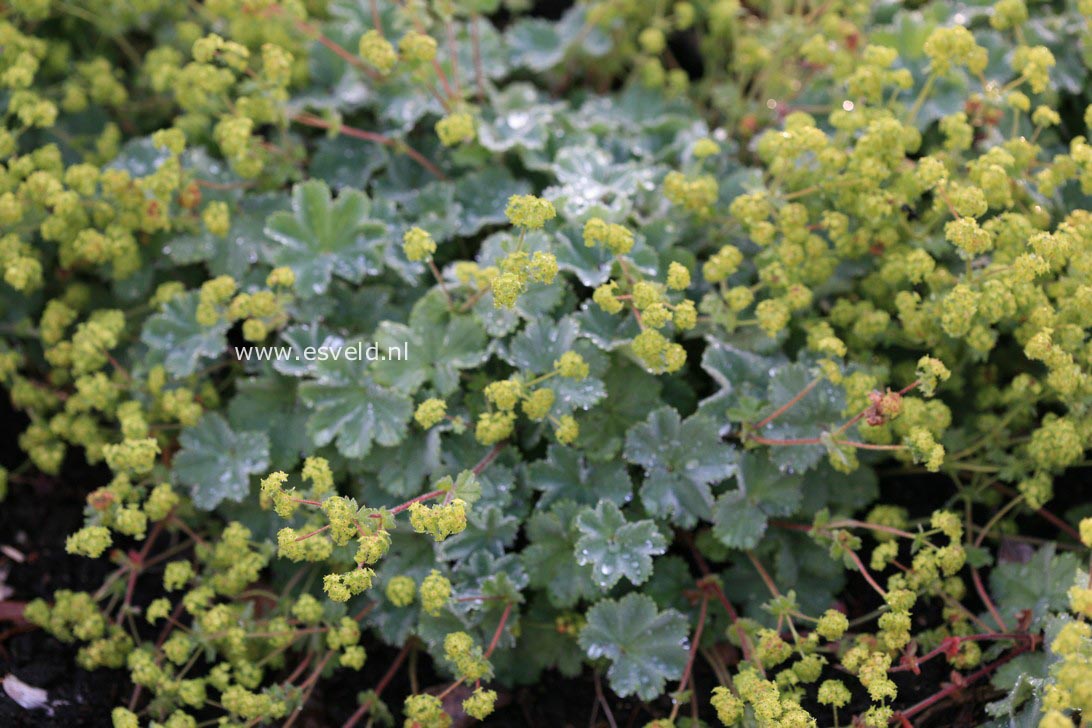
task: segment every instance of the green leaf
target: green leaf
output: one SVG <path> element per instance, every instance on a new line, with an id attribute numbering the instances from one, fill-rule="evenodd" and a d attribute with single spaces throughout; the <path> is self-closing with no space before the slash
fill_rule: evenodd
<path id="1" fill-rule="evenodd" d="M 296 289 L 304 298 L 325 293 L 333 275 L 357 284 L 367 275 L 373 275 L 381 271 L 384 244 L 382 238 L 387 232 L 385 225 L 368 219 L 371 203 L 366 194 L 354 189 L 344 189 L 336 200 L 332 200 L 329 187 L 321 180 L 311 180 L 293 186 L 291 212 L 277 212 L 269 217 L 264 231 L 281 246 L 273 251 L 273 263 L 291 267 L 296 275 Z"/>
<path id="2" fill-rule="evenodd" d="M 365 143 L 360 140 L 340 135 L 336 137 L 319 140 L 309 165 L 309 176 L 322 180 L 335 189 L 346 187 L 363 188 L 379 168 L 388 162 L 391 153 L 382 145 Z"/>
<path id="3" fill-rule="evenodd" d="M 220 321 L 210 327 L 205 327 L 196 322 L 196 311 L 198 303 L 198 292 L 190 291 L 173 299 L 164 305 L 161 312 L 148 318 L 141 333 L 141 340 L 160 356 L 167 371 L 175 377 L 187 377 L 194 373 L 204 362 L 221 356 L 227 347 L 226 333 L 230 326 L 226 321 Z"/>
<path id="4" fill-rule="evenodd" d="M 553 607 L 542 597 L 533 599 L 522 623 L 516 647 L 509 652 L 495 653 L 492 659 L 495 665 L 497 674 L 502 674 L 511 679 L 517 684 L 535 683 L 543 669 L 555 668 L 563 675 L 571 678 L 579 675 L 583 664 L 583 656 L 574 636 L 559 633 L 557 626 L 558 619 L 573 618 Z"/>
<path id="5" fill-rule="evenodd" d="M 236 383 L 236 392 L 228 407 L 228 417 L 232 427 L 238 430 L 264 431 L 268 433 L 270 444 L 270 468 L 287 470 L 293 467 L 310 445 L 305 429 L 307 412 L 298 400 L 294 380 L 274 375 L 240 380 Z"/>
<path id="6" fill-rule="evenodd" d="M 655 567 L 650 579 L 641 588 L 641 593 L 652 597 L 661 608 L 674 608 L 684 611 L 693 609 L 694 605 L 691 599 L 695 582 L 690 564 L 680 556 L 666 555 L 655 560 Z"/>
<path id="7" fill-rule="evenodd" d="M 566 44 L 564 37 L 558 32 L 558 24 L 538 18 L 524 18 L 513 24 L 505 33 L 505 39 L 509 52 L 509 60 L 514 67 L 525 68 L 539 72 L 547 70 L 561 62 L 565 56 Z"/>
<path id="8" fill-rule="evenodd" d="M 492 165 L 482 170 L 475 171 L 463 176 L 458 184 L 454 184 L 458 216 L 456 221 L 458 234 L 465 237 L 473 236 L 489 225 L 502 224 L 506 222 L 505 208 L 509 196 L 515 194 L 526 194 L 533 190 L 527 179 L 513 177 L 506 167 L 499 165 Z"/>
<path id="9" fill-rule="evenodd" d="M 440 432 L 437 427 L 423 433 L 420 429 L 412 430 L 401 443 L 392 447 L 374 447 L 367 459 L 366 466 L 373 473 L 376 484 L 386 492 L 398 498 L 407 499 L 420 493 L 423 483 L 428 476 L 440 470 Z"/>
<path id="10" fill-rule="evenodd" d="M 540 508 L 545 508 L 560 500 L 570 500 L 580 504 L 593 505 L 604 499 L 620 506 L 632 498 L 632 483 L 624 464 L 616 460 L 601 464 L 589 461 L 584 454 L 575 449 L 551 444 L 545 459 L 536 461 L 527 468 L 527 482 L 533 488 L 543 492 L 536 505 Z"/>
<path id="11" fill-rule="evenodd" d="M 801 399 L 758 433 L 764 437 L 779 439 L 812 438 L 839 425 L 843 419 L 842 411 L 845 407 L 845 391 L 824 378 Z M 805 363 L 795 363 L 778 368 L 772 373 L 767 392 L 768 414 L 790 401 L 808 386 L 817 377 Z M 796 445 L 770 448 L 770 456 L 785 473 L 803 472 L 813 467 L 825 457 L 827 451 L 823 445 Z M 847 433 L 850 437 L 855 430 L 851 428 Z"/>
<path id="12" fill-rule="evenodd" d="M 991 590 L 1002 617 L 1016 621 L 1020 611 L 1031 610 L 1033 617 L 1032 628 L 1040 628 L 1051 612 L 1064 612 L 1068 607 L 1067 590 L 1076 584 L 1086 586 L 1088 572 L 1075 555 L 1069 552 L 1058 554 L 1054 544 L 1048 544 L 1040 548 L 1027 563 L 1006 562 L 998 564 L 990 573 Z"/>
<path id="13" fill-rule="evenodd" d="M 612 351 L 628 344 L 640 331 L 634 316 L 613 315 L 604 311 L 597 305 L 591 302 L 584 302 L 579 313 L 575 317 L 579 322 L 581 329 L 589 340 L 602 350 Z"/>
<path id="14" fill-rule="evenodd" d="M 591 597 L 599 593 L 592 579 L 590 567 L 577 563 L 573 556 L 578 533 L 575 527 L 575 520 L 581 506 L 571 501 L 561 500 L 556 502 L 550 510 L 536 510 L 527 522 L 526 532 L 529 543 L 519 555 L 529 577 L 531 585 L 539 589 L 544 589 L 551 604 L 560 608 L 570 608 L 582 599 Z"/>
<path id="15" fill-rule="evenodd" d="M 553 249 L 560 269 L 575 273 L 583 285 L 593 288 L 605 283 L 610 277 L 613 256 L 606 246 L 589 247 L 584 244 L 580 230 L 574 225 L 557 233 Z M 624 320 L 632 317 L 626 316 L 614 316 L 614 318 Z M 594 305 L 594 309 L 601 310 L 598 306 Z"/>
<path id="16" fill-rule="evenodd" d="M 640 585 L 650 577 L 652 572 L 652 556 L 665 553 L 667 542 L 651 520 L 627 522 L 620 510 L 614 503 L 604 500 L 594 510 L 587 508 L 577 516 L 576 525 L 582 535 L 575 547 L 577 563 L 593 566 L 592 577 L 603 590 L 611 588 L 624 576 L 635 585 Z"/>
<path id="17" fill-rule="evenodd" d="M 879 496 L 878 479 L 874 469 L 866 464 L 849 474 L 836 472 L 827 460 L 822 460 L 817 467 L 806 472 L 803 487 L 804 497 L 797 512 L 809 518 L 823 508 L 827 508 L 836 513 L 847 514 L 855 513 L 875 501 Z M 972 549 L 968 547 L 968 561 L 972 558 Z"/>
<path id="18" fill-rule="evenodd" d="M 763 537 L 754 551 L 776 583 L 792 585 L 797 594 L 801 610 L 807 613 L 823 612 L 842 591 L 847 573 L 841 560 L 835 561 L 826 549 L 816 547 L 814 540 L 806 533 L 779 529 L 769 532 Z M 744 614 L 770 626 L 776 625 L 776 618 L 762 607 L 770 600 L 770 592 L 755 568 L 747 559 L 734 559 L 731 568 L 724 575 L 725 583 L 731 585 L 732 599 L 742 604 Z M 710 542 L 719 543 L 714 536 Z"/>
<path id="19" fill-rule="evenodd" d="M 260 258 L 265 256 L 268 240 L 264 227 L 267 218 L 275 212 L 284 210 L 287 205 L 287 197 L 281 194 L 248 195 L 232 204 L 230 230 L 223 238 L 214 235 L 203 229 L 197 233 L 172 237 L 162 250 L 174 261 L 183 264 L 205 262 L 211 275 L 229 275 L 240 280 Z"/>
<path id="20" fill-rule="evenodd" d="M 504 358 L 508 363 L 517 368 L 533 374 L 540 374 L 553 370 L 554 362 L 575 345 L 580 327 L 572 317 L 566 317 L 556 322 L 542 319 L 532 320 L 519 334 L 514 337 Z"/>
<path id="21" fill-rule="evenodd" d="M 717 500 L 713 516 L 715 536 L 722 542 L 731 547 L 746 549 L 753 548 L 765 533 L 767 526 L 767 518 L 760 508 L 748 502 L 742 489 L 722 494 Z"/>
<path id="22" fill-rule="evenodd" d="M 161 149 L 155 146 L 151 137 L 141 137 L 127 142 L 113 160 L 106 165 L 106 169 L 118 169 L 126 171 L 134 178 L 146 177 L 154 173 L 162 163 L 170 157 L 170 153 L 165 149 Z"/>
<path id="23" fill-rule="evenodd" d="M 269 464 L 269 439 L 265 433 L 251 431 L 235 432 L 220 414 L 211 412 L 205 414 L 196 425 L 183 431 L 179 439 L 181 448 L 172 461 L 173 474 L 178 482 L 191 487 L 194 505 L 203 510 L 213 510 L 222 500 L 241 501 L 249 495 L 251 475 L 265 471 Z"/>
<path id="24" fill-rule="evenodd" d="M 507 514 L 499 507 L 491 505 L 468 508 L 468 524 L 465 530 L 448 538 L 439 545 L 439 551 L 442 558 L 453 561 L 464 559 L 476 553 L 487 552 L 501 557 L 514 541 L 520 526 L 520 519 L 513 515 Z"/>
<path id="25" fill-rule="evenodd" d="M 998 721 L 997 725 L 1009 727 L 1024 726 L 1028 728 L 1035 728 L 1040 724 L 1042 689 L 1046 681 L 1048 656 L 1042 653 L 1020 655 L 1011 662 L 1004 665 L 1000 668 L 992 681 L 994 686 L 1008 691 L 1006 697 L 986 705 L 985 710 L 988 715 L 1005 720 Z M 1011 668 L 1008 672 L 1015 675 L 1008 687 L 1002 687 L 998 682 L 1006 668 Z M 1030 702 L 1029 708 L 1023 708 Z"/>
<path id="26" fill-rule="evenodd" d="M 288 327 L 280 332 L 279 337 L 283 345 L 291 348 L 293 356 L 274 359 L 272 366 L 278 373 L 292 377 L 304 377 L 316 371 L 317 363 L 303 358 L 300 354 L 308 349 L 318 350 L 323 349 L 332 351 L 345 345 L 344 339 L 332 333 L 324 326 L 317 322 Z"/>
<path id="27" fill-rule="evenodd" d="M 341 455 L 352 458 L 364 457 L 371 451 L 373 442 L 389 447 L 398 444 L 405 435 L 407 423 L 413 412 L 413 401 L 403 394 L 382 387 L 359 373 L 359 363 L 323 362 L 317 380 L 300 384 L 300 397 L 314 410 L 307 423 L 307 430 L 316 446 L 323 446 L 334 442 Z"/>
<path id="28" fill-rule="evenodd" d="M 680 678 L 687 662 L 689 625 L 685 617 L 673 609 L 660 612 L 651 598 L 642 594 L 631 593 L 620 600 L 602 600 L 587 612 L 587 624 L 580 634 L 579 643 L 591 659 L 607 658 L 612 663 L 607 674 L 611 688 L 621 697 L 635 695 L 643 700 L 652 700 L 664 692 L 666 681 Z"/>
<path id="29" fill-rule="evenodd" d="M 740 407 L 747 401 L 760 401 L 765 399 L 771 375 L 786 362 L 783 357 L 766 357 L 713 340 L 708 340 L 702 358 L 701 367 L 719 387 L 718 391 L 700 403 L 700 411 L 714 418 L 724 418 L 729 410 Z"/>
<path id="30" fill-rule="evenodd" d="M 592 459 L 607 460 L 615 457 L 624 442 L 626 430 L 634 422 L 642 419 L 659 404 L 662 385 L 658 378 L 648 373 L 642 368 L 625 359 L 617 359 L 603 377 L 607 385 L 607 397 L 581 421 L 581 443 Z"/>
<path id="31" fill-rule="evenodd" d="M 628 84 L 623 92 L 613 96 L 598 94 L 589 97 L 570 119 L 578 128 L 593 129 L 604 135 L 623 132 L 627 145 L 634 144 L 641 134 L 650 130 L 678 131 L 693 123 L 692 111 L 688 103 L 680 98 L 673 99 L 659 91 L 640 84 Z"/>
<path id="32" fill-rule="evenodd" d="M 566 146 L 555 154 L 551 168 L 558 181 L 557 185 L 544 189 L 543 196 L 553 201 L 561 217 L 570 220 L 580 218 L 587 214 L 592 207 L 600 207 L 608 211 L 612 217 L 622 217 L 633 209 L 633 198 L 638 189 L 644 185 L 652 185 L 659 173 L 655 167 L 630 161 L 617 163 L 603 148 L 588 146 Z"/>
<path id="33" fill-rule="evenodd" d="M 713 516 L 715 536 L 729 547 L 744 549 L 754 548 L 766 530 L 769 516 L 792 516 L 803 500 L 802 476 L 783 473 L 764 453 L 748 452 L 740 460 L 736 476 L 738 488 L 723 494 L 718 498 Z"/>
<path id="34" fill-rule="evenodd" d="M 454 314 L 448 311 L 441 291 L 434 289 L 415 305 L 409 319 L 409 325 L 387 321 L 381 323 L 375 335 L 380 351 L 387 351 L 389 347 L 401 347 L 408 342 L 409 360 L 389 360 L 375 362 L 372 367 L 374 377 L 377 382 L 411 395 L 427 382 L 431 382 L 440 396 L 447 396 L 458 388 L 460 371 L 478 366 L 487 361 L 490 355 L 486 332 L 480 323 L 470 314 Z"/>
<path id="35" fill-rule="evenodd" d="M 484 119 L 478 130 L 480 143 L 487 149 L 500 154 L 514 148 L 542 150 L 546 146 L 550 128 L 555 122 L 553 118 L 562 105 L 555 103 L 549 104 L 540 102 L 539 95 L 534 86 L 524 83 L 515 83 L 507 86 L 504 90 L 493 95 Z"/>
<path id="36" fill-rule="evenodd" d="M 663 407 L 650 413 L 646 421 L 631 428 L 627 433 L 624 454 L 627 461 L 640 465 L 645 469 L 645 480 L 640 492 L 643 503 L 651 515 L 670 519 L 674 524 L 692 528 L 699 520 L 711 518 L 713 499 L 710 484 L 728 478 L 735 470 L 737 450 L 721 441 L 715 423 L 704 416 L 693 416 L 684 421 L 672 407 Z"/>

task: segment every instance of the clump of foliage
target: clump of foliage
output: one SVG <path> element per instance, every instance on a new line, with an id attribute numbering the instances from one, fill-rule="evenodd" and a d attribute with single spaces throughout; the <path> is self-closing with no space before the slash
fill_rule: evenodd
<path id="1" fill-rule="evenodd" d="M 613 692 L 647 701 L 660 728 L 700 715 L 732 726 L 905 725 L 965 687 L 991 679 L 1002 698 L 985 707 L 990 720 L 1056 728 L 1092 715 L 1092 592 L 1088 565 L 1092 520 L 1050 512 L 1055 476 L 1083 465 L 1092 440 L 1092 155 L 1080 53 L 1092 7 L 1086 2 L 1044 18 L 1018 0 L 953 10 L 941 2 L 910 10 L 855 2 L 767 3 L 598 0 L 571 8 L 557 22 L 521 15 L 521 3 L 208 0 L 203 3 L 9 1 L 0 22 L 0 159 L 0 378 L 29 423 L 18 439 L 27 461 L 0 475 L 12 498 L 32 471 L 58 476 L 74 457 L 110 473 L 88 487 L 85 526 L 68 539 L 67 550 L 117 566 L 97 592 L 62 591 L 26 606 L 26 619 L 78 648 L 81 668 L 126 668 L 135 688 L 113 725 L 291 724 L 324 676 L 365 666 L 368 642 L 401 649 L 383 680 L 363 691 L 348 725 L 400 711 L 408 726 L 450 726 L 445 698 L 463 685 L 467 716 L 489 717 L 501 688 L 535 681 L 545 669 L 602 671 Z M 451 686 L 388 706 L 383 693 L 409 654 L 427 653 Z M 946 506 L 921 515 L 896 504 L 883 473 L 945 475 Z M 1038 513 L 1061 531 L 1025 561 L 999 558 L 999 540 Z M 957 676 L 920 702 L 900 701 L 897 676 L 940 660 Z M 848 587 L 869 590 L 870 611 L 849 618 L 838 601 Z M 339 354 L 372 344 L 409 355 L 362 362 Z M 722 683 L 709 694 L 691 684 L 699 656 Z M 699 79 L 677 65 L 680 48 L 697 48 L 705 66 Z M 137 601 L 138 584 L 159 596 Z"/>

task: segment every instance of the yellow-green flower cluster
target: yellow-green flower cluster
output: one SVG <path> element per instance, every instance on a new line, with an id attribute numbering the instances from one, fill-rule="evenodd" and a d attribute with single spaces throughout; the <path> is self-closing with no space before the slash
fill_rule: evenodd
<path id="1" fill-rule="evenodd" d="M 433 569 L 420 584 L 418 592 L 422 608 L 425 612 L 433 616 L 438 616 L 450 599 L 452 592 L 451 583 L 438 571 Z"/>
<path id="2" fill-rule="evenodd" d="M 412 604 L 416 596 L 416 584 L 411 577 L 404 575 L 399 575 L 391 578 L 388 582 L 385 588 L 385 594 L 388 600 L 396 607 L 404 607 Z"/>
<path id="3" fill-rule="evenodd" d="M 358 43 L 358 52 L 365 62 L 382 74 L 387 74 L 392 70 L 398 59 L 398 55 L 393 45 L 378 31 L 374 29 L 370 29 L 361 36 Z"/>
<path id="4" fill-rule="evenodd" d="M 455 498 L 447 503 L 432 505 L 426 505 L 420 502 L 413 502 L 409 508 L 411 525 L 417 533 L 429 533 L 437 542 L 445 540 L 449 536 L 462 532 L 467 526 L 466 503 L 461 499 Z"/>
<path id="5" fill-rule="evenodd" d="M 435 130 L 442 146 L 449 147 L 462 143 L 467 143 L 473 141 L 477 135 L 474 116 L 468 112 L 453 112 L 439 119 L 435 125 Z"/>
<path id="6" fill-rule="evenodd" d="M 445 658 L 454 665 L 457 676 L 468 682 L 473 682 L 491 677 L 493 670 L 488 660 L 484 658 L 481 647 L 475 644 L 473 638 L 465 632 L 453 632 L 446 635 L 443 643 Z"/>
<path id="7" fill-rule="evenodd" d="M 434 398 L 430 398 L 419 404 L 415 411 L 414 418 L 418 425 L 425 429 L 429 429 L 445 419 L 446 415 L 446 404 L 443 399 Z"/>
<path id="8" fill-rule="evenodd" d="M 426 260 L 432 256 L 436 250 L 436 244 L 432 237 L 427 231 L 415 226 L 406 231 L 403 236 L 403 249 L 408 259 L 412 261 L 421 261 Z"/>
<path id="9" fill-rule="evenodd" d="M 408 31 L 399 41 L 398 50 L 406 60 L 420 63 L 432 61 L 436 57 L 437 49 L 437 43 L 435 39 L 426 34 L 413 31 Z"/>
<path id="10" fill-rule="evenodd" d="M 586 247 L 606 246 L 615 255 L 625 255 L 630 252 L 634 244 L 634 234 L 625 226 L 613 223 L 608 223 L 600 218 L 594 217 L 586 221 L 583 228 L 583 239 Z"/>
<path id="11" fill-rule="evenodd" d="M 540 229 L 550 220 L 556 217 L 556 210 L 551 202 L 540 197 L 532 195 L 514 195 L 509 197 L 505 212 L 507 219 L 514 225 L 527 229 Z"/>
<path id="12" fill-rule="evenodd" d="M 716 202 L 719 189 L 716 179 L 711 175 L 699 175 L 688 179 L 682 172 L 673 171 L 668 173 L 664 180 L 664 193 L 669 201 L 689 211 L 700 213 L 708 213 Z"/>
<path id="13" fill-rule="evenodd" d="M 478 687 L 474 691 L 469 697 L 463 700 L 462 707 L 466 714 L 478 720 L 483 720 L 493 713 L 494 708 L 497 698 L 497 693 L 492 690 L 488 690 Z"/>
<path id="14" fill-rule="evenodd" d="M 988 54 L 985 48 L 978 45 L 972 33 L 963 26 L 957 25 L 951 27 L 937 28 L 926 38 L 923 49 L 931 64 L 931 71 L 941 75 L 947 75 L 955 67 L 965 67 L 973 73 L 978 74 L 984 70 L 988 61 Z"/>
<path id="15" fill-rule="evenodd" d="M 407 697 L 404 704 L 403 711 L 406 717 L 406 726 L 420 726 L 420 728 L 449 728 L 452 722 L 451 717 L 444 712 L 442 701 L 436 696 L 428 694 L 420 694 Z"/>
<path id="16" fill-rule="evenodd" d="M 679 370 L 686 363 L 686 354 L 681 345 L 667 340 L 660 332 L 652 328 L 648 328 L 636 336 L 631 344 L 634 353 L 651 371 L 671 373 Z"/>
<path id="17" fill-rule="evenodd" d="M 345 602 L 350 598 L 363 592 L 371 587 L 374 573 L 370 568 L 358 568 L 345 573 L 326 574 L 323 579 L 323 589 L 331 600 L 337 602 Z"/>

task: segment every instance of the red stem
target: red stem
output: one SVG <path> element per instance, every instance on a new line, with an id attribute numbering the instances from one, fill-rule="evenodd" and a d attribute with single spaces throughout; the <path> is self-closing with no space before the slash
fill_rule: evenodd
<path id="1" fill-rule="evenodd" d="M 753 426 L 753 430 L 761 429 L 793 407 L 800 401 L 819 383 L 820 379 L 814 379 L 791 399 L 757 424 Z M 823 443 L 820 437 L 783 439 L 764 438 L 753 433 L 748 435 L 747 439 L 760 444 L 775 446 L 804 445 L 818 445 Z M 833 444 L 850 446 L 861 449 L 874 450 L 902 450 L 905 446 L 897 445 L 876 445 L 854 441 L 842 441 L 834 440 Z M 871 407 L 866 407 L 832 432 L 834 436 L 842 434 L 866 415 Z M 912 390 L 920 384 L 920 380 L 916 380 L 897 392 L 900 396 Z"/>
<path id="2" fill-rule="evenodd" d="M 704 591 L 711 590 L 713 594 L 723 606 L 731 621 L 738 637 L 745 661 L 753 661 L 753 648 L 746 633 L 739 623 L 740 618 L 738 613 L 724 593 L 720 585 L 712 577 L 712 573 L 706 561 L 696 546 L 690 533 L 679 531 L 680 535 L 686 543 L 695 561 L 703 575 L 703 580 L 698 586 Z M 755 662 L 760 672 L 765 675 L 764 670 L 760 662 Z"/>
<path id="3" fill-rule="evenodd" d="M 373 700 L 378 698 L 393 678 L 413 646 L 411 639 L 402 648 L 374 690 L 374 697 L 362 703 L 352 715 L 347 719 L 341 728 L 353 728 L 363 717 L 371 707 Z"/>
<path id="4" fill-rule="evenodd" d="M 698 621 L 689 653 L 687 663 L 683 674 L 680 680 L 676 693 L 680 693 L 685 690 L 691 677 L 692 671 L 706 619 L 709 597 L 709 593 L 703 591 Z M 670 721 L 676 717 L 681 703 L 676 699 L 671 712 Z"/>
<path id="5" fill-rule="evenodd" d="M 919 713 L 963 688 L 987 676 L 1002 665 L 1010 661 L 1020 654 L 1026 652 L 1029 648 L 1025 646 L 1021 646 L 995 661 L 981 668 L 977 671 L 961 679 L 958 684 L 951 683 L 933 695 L 903 711 L 898 712 L 892 717 L 892 721 L 905 720 Z"/>
<path id="6" fill-rule="evenodd" d="M 303 691 L 299 707 L 289 718 L 284 724 L 282 728 L 290 728 L 301 714 L 305 705 L 311 696 L 314 686 L 326 664 L 335 652 L 332 650 L 327 652 L 308 678 L 299 686 Z"/>
<path id="7" fill-rule="evenodd" d="M 1080 540 L 1080 533 L 1071 525 L 1050 511 L 1044 508 L 1038 508 L 1036 513 L 1079 542 Z M 1017 497 L 1019 494 L 1014 490 L 996 482 L 993 487 L 1003 493 L 1011 497 Z"/>
<path id="8" fill-rule="evenodd" d="M 162 531 L 168 519 L 164 519 L 156 523 L 137 556 L 130 558 L 129 574 L 123 603 L 115 619 L 116 624 L 120 624 L 130 606 L 135 589 L 136 581 L 155 541 Z"/>
<path id="9" fill-rule="evenodd" d="M 755 443 L 773 446 L 783 446 L 818 445 L 822 443 L 819 437 L 808 438 L 794 438 L 786 439 L 766 438 L 752 434 L 747 438 Z"/>
<path id="10" fill-rule="evenodd" d="M 198 544 L 205 544 L 205 540 L 199 535 L 187 524 L 181 519 L 176 516 L 172 513 L 168 519 L 171 523 L 173 525 L 177 527 L 185 533 Z"/>
<path id="11" fill-rule="evenodd" d="M 405 143 L 382 134 L 368 131 L 345 125 L 336 126 L 327 120 L 305 113 L 297 113 L 291 117 L 292 120 L 305 125 L 328 130 L 334 130 L 343 135 L 383 145 L 404 153 L 439 179 L 443 180 L 447 179 L 442 171 L 420 153 Z"/>
<path id="12" fill-rule="evenodd" d="M 906 445 L 886 445 L 866 443 L 855 441 L 842 440 L 833 442 L 836 445 L 844 445 L 853 447 L 859 449 L 878 451 L 897 451 L 906 449 Z"/>
<path id="13" fill-rule="evenodd" d="M 475 465 L 472 471 L 475 476 L 479 475 L 493 462 L 503 449 L 506 443 L 502 442 L 495 444 L 491 450 Z"/>
<path id="14" fill-rule="evenodd" d="M 871 587 L 882 597 L 886 599 L 886 591 L 882 589 L 874 579 L 857 554 L 853 550 L 846 549 L 846 552 L 854 562 L 862 575 Z"/>
<path id="15" fill-rule="evenodd" d="M 512 608 L 512 603 L 508 602 L 503 613 L 489 645 L 484 655 L 484 659 L 488 659 L 494 651 L 498 643 Z"/>
<path id="16" fill-rule="evenodd" d="M 1023 642 L 1033 649 L 1036 639 L 1033 635 L 1018 633 L 989 633 L 963 636 L 956 636 L 945 639 L 940 645 L 921 657 L 907 659 L 908 663 L 893 668 L 889 668 L 888 673 L 895 673 L 907 671 L 918 672 L 917 667 L 921 664 L 957 648 L 964 642 L 1013 640 Z"/>
<path id="17" fill-rule="evenodd" d="M 479 26 L 480 18 L 475 12 L 470 19 L 470 24 L 473 58 L 477 90 L 477 97 L 479 105 L 484 103 L 485 94 L 484 77 L 480 41 L 480 35 Z"/>
<path id="18" fill-rule="evenodd" d="M 781 596 L 776 584 L 753 551 L 749 550 L 746 552 L 749 559 L 773 597 L 777 597 Z"/>
<path id="19" fill-rule="evenodd" d="M 794 406 L 806 396 L 821 381 L 817 378 L 814 379 L 798 393 L 788 401 L 754 426 L 756 430 L 761 429 L 779 417 Z"/>
<path id="20" fill-rule="evenodd" d="M 1000 629 L 1005 632 L 1008 628 L 996 606 L 985 589 L 977 568 L 972 566 L 971 569 L 972 578 L 976 591 Z"/>
<path id="21" fill-rule="evenodd" d="M 459 73 L 457 47 L 453 23 L 449 19 L 445 23 L 449 60 L 452 70 L 451 80 L 454 85 L 455 91 L 455 96 L 461 96 L 461 89 L 458 77 Z M 453 95 L 449 92 L 449 96 Z"/>
<path id="22" fill-rule="evenodd" d="M 300 663 L 284 681 L 286 685 L 293 683 L 304 671 L 311 661 L 313 657 L 313 653 L 307 653 L 304 658 Z"/>
<path id="23" fill-rule="evenodd" d="M 448 491 L 436 490 L 414 498 L 399 505 L 393 508 L 388 512 L 392 515 L 394 515 L 408 509 L 412 504 L 423 501 L 443 495 Z"/>
<path id="24" fill-rule="evenodd" d="M 304 535 L 298 537 L 293 540 L 297 542 L 305 540 L 321 533 L 329 529 L 331 524 L 328 524 L 324 526 Z"/>

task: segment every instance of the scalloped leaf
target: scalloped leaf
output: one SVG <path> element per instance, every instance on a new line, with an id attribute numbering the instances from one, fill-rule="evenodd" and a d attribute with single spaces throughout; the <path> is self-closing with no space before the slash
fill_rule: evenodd
<path id="1" fill-rule="evenodd" d="M 627 432 L 624 455 L 627 461 L 640 465 L 645 469 L 645 479 L 640 491 L 643 504 L 650 514 L 667 519 L 682 527 L 692 527 L 700 520 L 709 518 L 714 502 L 710 485 L 734 474 L 738 454 L 735 448 L 720 441 L 714 421 L 699 415 L 693 416 L 684 421 L 672 407 L 662 407 L 650 413 L 645 422 L 634 426 Z"/>
<path id="2" fill-rule="evenodd" d="M 205 414 L 195 426 L 185 429 L 179 439 L 181 448 L 172 461 L 173 474 L 179 483 L 190 486 L 194 505 L 203 510 L 212 510 L 224 500 L 241 501 L 248 496 L 250 489 L 250 476 L 265 471 L 269 465 L 269 439 L 265 432 L 250 431 L 236 432 L 220 414 L 212 412 Z"/>
<path id="3" fill-rule="evenodd" d="M 591 597 L 599 593 L 591 575 L 591 567 L 580 564 L 573 558 L 575 543 L 579 535 L 575 527 L 575 519 L 581 507 L 572 501 L 560 500 L 548 511 L 539 509 L 528 519 L 526 529 L 529 545 L 519 554 L 533 586 L 545 590 L 550 603 L 560 608 L 570 608 L 582 599 Z"/>
<path id="4" fill-rule="evenodd" d="M 576 526 L 582 535 L 575 547 L 577 563 L 592 566 L 592 577 L 601 589 L 608 589 L 614 586 L 623 576 L 636 586 L 644 583 L 652 574 L 652 557 L 666 552 L 667 543 L 652 521 L 647 519 L 629 523 L 618 507 L 609 501 L 601 501 L 595 509 L 587 508 L 577 516 Z"/>
<path id="5" fill-rule="evenodd" d="M 607 676 L 612 689 L 621 697 L 635 695 L 643 700 L 651 700 L 663 693 L 666 681 L 680 678 L 687 660 L 689 624 L 686 618 L 674 609 L 659 611 L 654 601 L 647 595 L 632 593 L 619 600 L 602 600 L 587 612 L 587 624 L 579 636 L 579 643 L 590 659 L 606 658 L 611 661 Z"/>
<path id="6" fill-rule="evenodd" d="M 616 460 L 604 463 L 592 462 L 581 452 L 572 448 L 551 444 L 545 459 L 536 461 L 527 468 L 527 481 L 531 487 L 543 492 L 536 505 L 540 508 L 545 508 L 560 500 L 568 500 L 587 505 L 593 505 L 604 499 L 620 506 L 632 499 L 632 483 L 624 464 Z"/>
<path id="7" fill-rule="evenodd" d="M 795 512 L 803 500 L 803 477 L 799 475 L 789 475 L 781 472 L 765 453 L 747 452 L 741 458 L 735 475 L 738 485 L 737 489 L 722 494 L 717 500 L 713 516 L 715 536 L 727 546 L 742 549 L 754 549 L 765 532 L 770 516 L 789 516 Z"/>
<path id="8" fill-rule="evenodd" d="M 291 211 L 276 212 L 267 219 L 265 231 L 279 246 L 272 251 L 272 260 L 277 265 L 290 266 L 296 275 L 295 288 L 304 298 L 325 293 L 333 276 L 358 284 L 367 275 L 377 274 L 383 267 L 385 224 L 368 219 L 372 203 L 364 193 L 354 189 L 344 189 L 335 200 L 325 182 L 318 180 L 310 180 L 293 186 Z"/>
<path id="9" fill-rule="evenodd" d="M 407 424 L 413 412 L 413 401 L 403 394 L 380 386 L 370 379 L 360 375 L 359 362 L 351 363 L 341 362 L 325 362 L 328 366 L 320 367 L 318 380 L 301 383 L 299 390 L 301 398 L 313 411 L 307 422 L 307 430 L 316 447 L 334 443 L 341 454 L 351 458 L 365 457 L 370 452 L 374 443 L 388 447 L 398 444 L 405 436 Z"/>
<path id="10" fill-rule="evenodd" d="M 141 333 L 141 340 L 160 356 L 167 371 L 178 378 L 191 376 L 203 363 L 222 356 L 227 347 L 226 334 L 230 326 L 225 320 L 208 327 L 203 326 L 195 320 L 199 294 L 195 290 L 176 297 L 165 304 L 160 312 L 147 319 Z"/>

